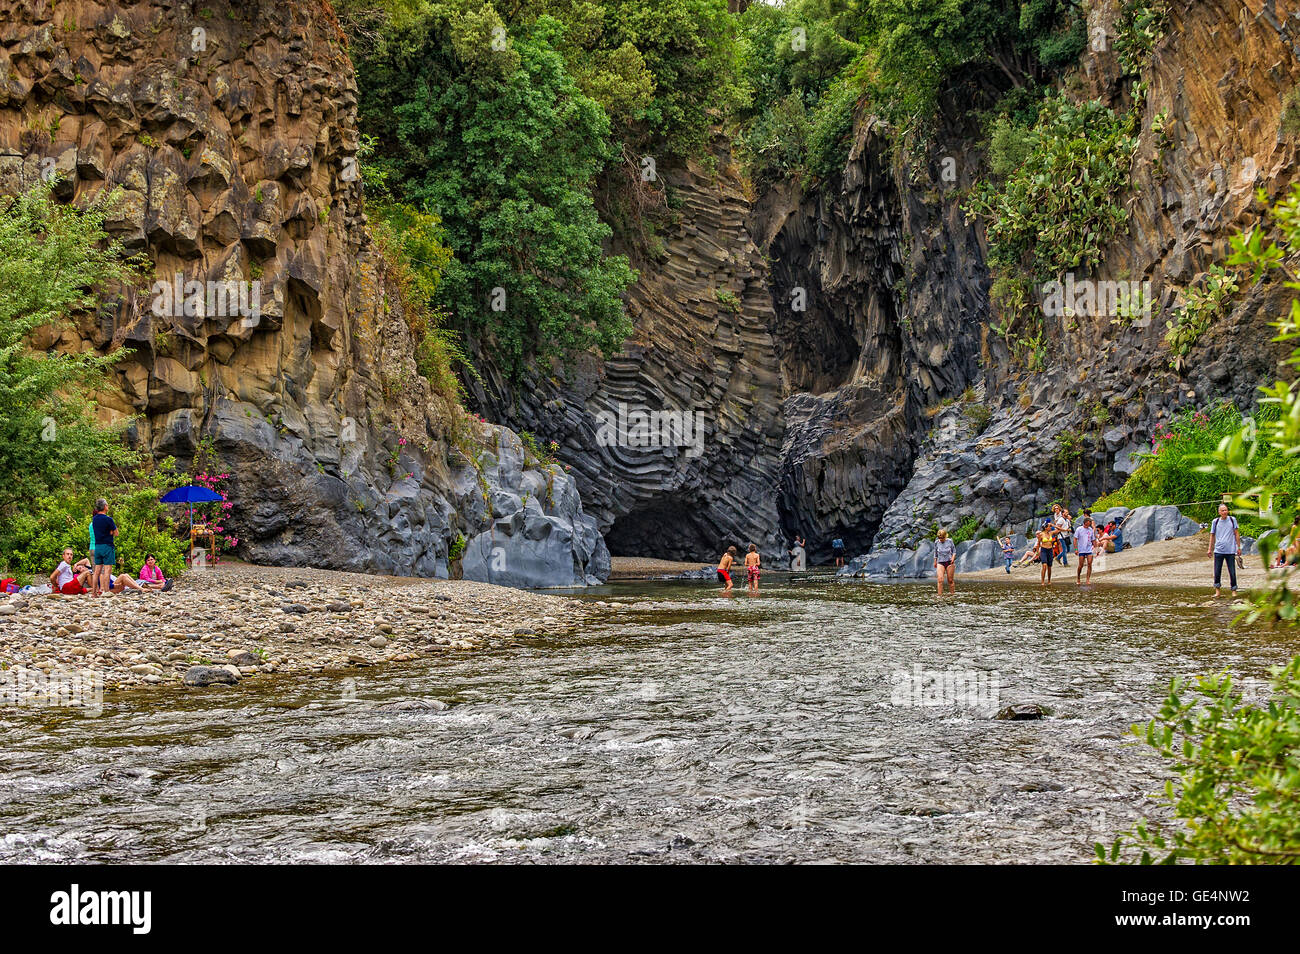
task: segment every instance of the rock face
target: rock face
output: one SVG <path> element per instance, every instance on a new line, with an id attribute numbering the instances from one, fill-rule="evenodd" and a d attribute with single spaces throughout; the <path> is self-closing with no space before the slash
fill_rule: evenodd
<path id="1" fill-rule="evenodd" d="M 570 483 L 533 456 L 525 467 L 513 434 L 471 421 L 431 392 L 417 372 L 402 303 L 366 231 L 356 159 L 355 84 L 342 37 L 327 2 L 216 2 L 204 8 L 142 0 L 117 2 L 0 0 L 0 191 L 13 192 L 36 183 L 47 168 L 61 173 L 55 193 L 79 204 L 120 191 L 110 229 L 130 247 L 149 255 L 161 285 L 137 290 L 114 315 L 92 316 L 40 346 L 132 350 L 116 367 L 118 390 L 100 401 L 111 417 L 136 416 L 130 436 L 155 455 L 191 460 L 207 440 L 232 478 L 229 489 L 237 505 L 226 525 L 253 561 L 420 575 L 449 575 L 449 548 L 458 537 L 475 538 L 506 518 L 556 527 L 545 555 L 507 552 L 521 563 L 502 579 L 517 585 L 549 584 L 556 574 L 538 558 L 581 567 L 578 584 L 600 574 L 607 561 L 574 493 L 521 503 L 538 482 Z M 512 466 L 479 467 L 479 458 L 509 444 Z"/>
<path id="2" fill-rule="evenodd" d="M 677 222 L 662 233 L 662 254 L 649 258 L 630 252 L 642 278 L 629 290 L 628 307 L 636 327 L 622 354 L 605 362 L 586 356 L 568 373 L 558 368 L 535 371 L 520 382 L 509 381 L 495 368 L 487 349 L 480 348 L 477 362 L 485 382 L 468 382 L 474 400 L 487 416 L 560 445 L 558 456 L 570 464 L 584 503 L 614 553 L 677 559 L 703 559 L 733 545 L 758 544 L 765 553 L 784 552 L 776 505 L 783 435 L 781 370 L 771 329 L 774 318 L 766 265 L 746 226 L 747 202 L 729 156 L 719 147 L 717 175 L 696 165 L 659 172 L 673 198 Z M 666 427 L 652 427 L 657 446 L 639 446 L 633 412 L 689 414 Z"/>
<path id="3" fill-rule="evenodd" d="M 1170 3 L 1169 27 L 1146 72 L 1150 85 L 1134 172 L 1127 233 L 1114 241 L 1100 266 L 1082 279 L 1152 282 L 1154 313 L 1127 323 L 1105 315 L 1045 319 L 1048 365 L 1044 373 L 1030 374 L 1012 365 L 1005 345 L 986 327 L 980 335 L 980 368 L 972 375 L 958 355 L 950 361 L 952 376 L 931 394 L 950 398 L 970 383 L 973 397 L 932 417 L 933 425 L 909 426 L 911 476 L 881 517 L 859 512 L 877 547 L 908 546 L 938 524 L 952 527 L 966 519 L 986 528 L 1022 525 L 1057 499 L 1079 504 L 1119 485 L 1136 464 L 1132 454 L 1150 449 L 1150 437 L 1180 409 L 1224 398 L 1247 408 L 1255 399 L 1257 385 L 1276 375 L 1279 354 L 1269 322 L 1284 312 L 1291 293 L 1275 284 L 1237 296 L 1228 315 L 1215 321 L 1177 371 L 1164 340 L 1165 323 L 1183 288 L 1228 253 L 1228 238 L 1259 219 L 1255 188 L 1277 198 L 1296 180 L 1296 142 L 1280 132 L 1281 102 L 1300 82 L 1300 3 L 1244 3 L 1239 0 Z M 947 222 L 956 213 L 939 180 L 893 176 L 901 208 L 930 210 L 930 223 Z M 1080 72 L 1083 92 L 1124 108 L 1123 94 L 1113 52 L 1085 53 Z M 940 308 L 958 314 L 952 294 L 927 262 L 927 292 L 909 294 L 907 314 L 913 327 Z M 983 256 L 978 246 L 954 240 L 950 254 L 961 262 L 954 282 L 979 287 Z M 1101 3 L 1093 13 L 1094 25 L 1107 29 L 1115 20 L 1116 3 Z M 965 315 L 987 326 L 988 311 L 977 293 Z M 1169 116 L 1163 148 L 1150 130 L 1155 115 Z M 955 330 L 952 345 L 972 340 Z M 809 262 L 822 253 L 804 251 Z"/>

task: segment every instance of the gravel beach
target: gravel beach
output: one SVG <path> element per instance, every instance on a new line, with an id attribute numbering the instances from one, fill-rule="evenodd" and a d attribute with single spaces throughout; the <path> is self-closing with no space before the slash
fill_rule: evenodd
<path id="1" fill-rule="evenodd" d="M 402 662 L 481 647 L 493 640 L 557 636 L 569 632 L 603 608 L 598 604 L 475 582 L 396 578 L 302 568 L 273 568 L 234 563 L 183 576 L 169 593 L 119 594 L 96 599 L 88 596 L 8 596 L 0 599 L 0 703 L 11 704 L 46 694 L 62 694 L 72 704 L 101 691 L 140 687 L 200 687 L 273 673 L 294 674 Z"/>

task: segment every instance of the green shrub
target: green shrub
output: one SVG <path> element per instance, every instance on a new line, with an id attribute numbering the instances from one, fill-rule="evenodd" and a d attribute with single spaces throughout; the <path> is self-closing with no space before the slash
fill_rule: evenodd
<path id="1" fill-rule="evenodd" d="M 1239 432 L 1243 426 L 1243 415 L 1233 404 L 1222 403 L 1203 410 L 1187 410 L 1178 415 L 1155 435 L 1155 446 L 1121 488 L 1098 499 L 1092 506 L 1094 512 L 1120 506 L 1131 507 L 1211 501 L 1207 503 L 1179 508 L 1188 516 L 1204 523 L 1217 515 L 1218 500 L 1225 494 L 1245 492 L 1250 482 L 1239 476 L 1205 470 L 1222 440 Z M 1300 494 L 1300 458 L 1287 459 L 1279 448 L 1265 442 L 1260 448 L 1260 463 L 1276 466 L 1278 492 L 1288 495 Z M 1278 408 L 1265 404 L 1255 410 L 1251 418 L 1255 427 L 1263 427 L 1278 416 Z M 1239 516 L 1242 533 L 1252 535 L 1264 528 L 1256 512 Z"/>
<path id="2" fill-rule="evenodd" d="M 1129 163 L 1138 142 L 1132 116 L 1121 116 L 1096 100 L 1076 105 L 1059 95 L 1049 95 L 1044 101 L 1037 123 L 1014 148 L 1025 157 L 1001 182 L 982 182 L 967 202 L 967 211 L 986 217 L 990 264 L 1039 283 L 1058 278 L 1065 272 L 1097 266 L 1107 243 L 1124 227 L 1128 219 L 1120 200 L 1129 185 Z"/>
<path id="3" fill-rule="evenodd" d="M 951 534 L 951 538 L 955 544 L 975 539 L 981 525 L 980 520 L 973 515 L 965 518 Z"/>
<path id="4" fill-rule="evenodd" d="M 1187 356 L 1198 340 L 1216 319 L 1223 316 L 1228 310 L 1228 303 L 1239 287 L 1236 277 L 1220 265 L 1216 264 L 1200 279 L 1200 283 L 1185 290 L 1183 303 L 1176 313 L 1176 320 L 1166 320 L 1167 331 L 1165 340 L 1174 356 L 1171 362 L 1176 371 L 1182 368 Z"/>
<path id="5" fill-rule="evenodd" d="M 118 571 L 136 575 L 147 554 L 154 553 L 167 576 L 177 576 L 184 570 L 188 542 L 159 497 L 178 480 L 170 457 L 155 468 L 137 470 L 129 480 L 106 485 L 95 489 L 65 490 L 34 499 L 0 528 L 0 550 L 12 574 L 41 581 L 57 566 L 63 548 L 71 546 L 80 558 L 89 554 L 89 526 L 95 498 L 102 496 L 110 502 L 109 512 L 120 529 L 116 538 Z"/>
<path id="6" fill-rule="evenodd" d="M 1134 732 L 1169 762 L 1177 777 L 1166 783 L 1163 800 L 1167 817 L 1156 822 L 1143 821 L 1114 841 L 1109 851 L 1099 843 L 1095 848 L 1099 861 L 1148 864 L 1187 861 L 1216 864 L 1280 864 L 1300 862 L 1300 656 L 1273 675 L 1273 697 L 1267 706 L 1247 703 L 1228 675 L 1199 677 L 1191 687 L 1183 680 L 1174 680 L 1157 718 Z"/>

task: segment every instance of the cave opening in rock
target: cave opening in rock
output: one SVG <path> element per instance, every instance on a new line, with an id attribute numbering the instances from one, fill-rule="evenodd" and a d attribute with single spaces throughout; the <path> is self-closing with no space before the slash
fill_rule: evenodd
<path id="1" fill-rule="evenodd" d="M 606 544 L 612 556 L 624 556 L 686 561 L 713 560 L 726 545 L 739 545 L 740 541 L 716 539 L 716 531 L 711 530 L 701 518 L 701 508 L 693 502 L 674 498 L 661 498 L 648 502 L 617 518 L 605 534 Z"/>

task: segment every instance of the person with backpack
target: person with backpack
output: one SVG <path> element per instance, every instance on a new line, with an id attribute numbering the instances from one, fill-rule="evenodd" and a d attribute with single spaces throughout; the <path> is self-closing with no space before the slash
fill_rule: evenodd
<path id="1" fill-rule="evenodd" d="M 1236 596 L 1238 587 L 1237 576 L 1237 560 L 1241 553 L 1241 537 L 1236 518 L 1229 515 L 1229 509 L 1227 503 L 1220 503 L 1218 510 L 1219 515 L 1210 524 L 1210 544 L 1207 550 L 1207 557 L 1212 556 L 1214 568 L 1214 598 L 1220 597 L 1222 568 L 1225 562 L 1229 569 L 1231 588 L 1231 593 Z"/>
<path id="2" fill-rule="evenodd" d="M 843 539 L 837 537 L 832 540 L 832 548 L 835 560 L 836 567 L 840 567 L 844 566 L 845 554 L 845 545 Z"/>

